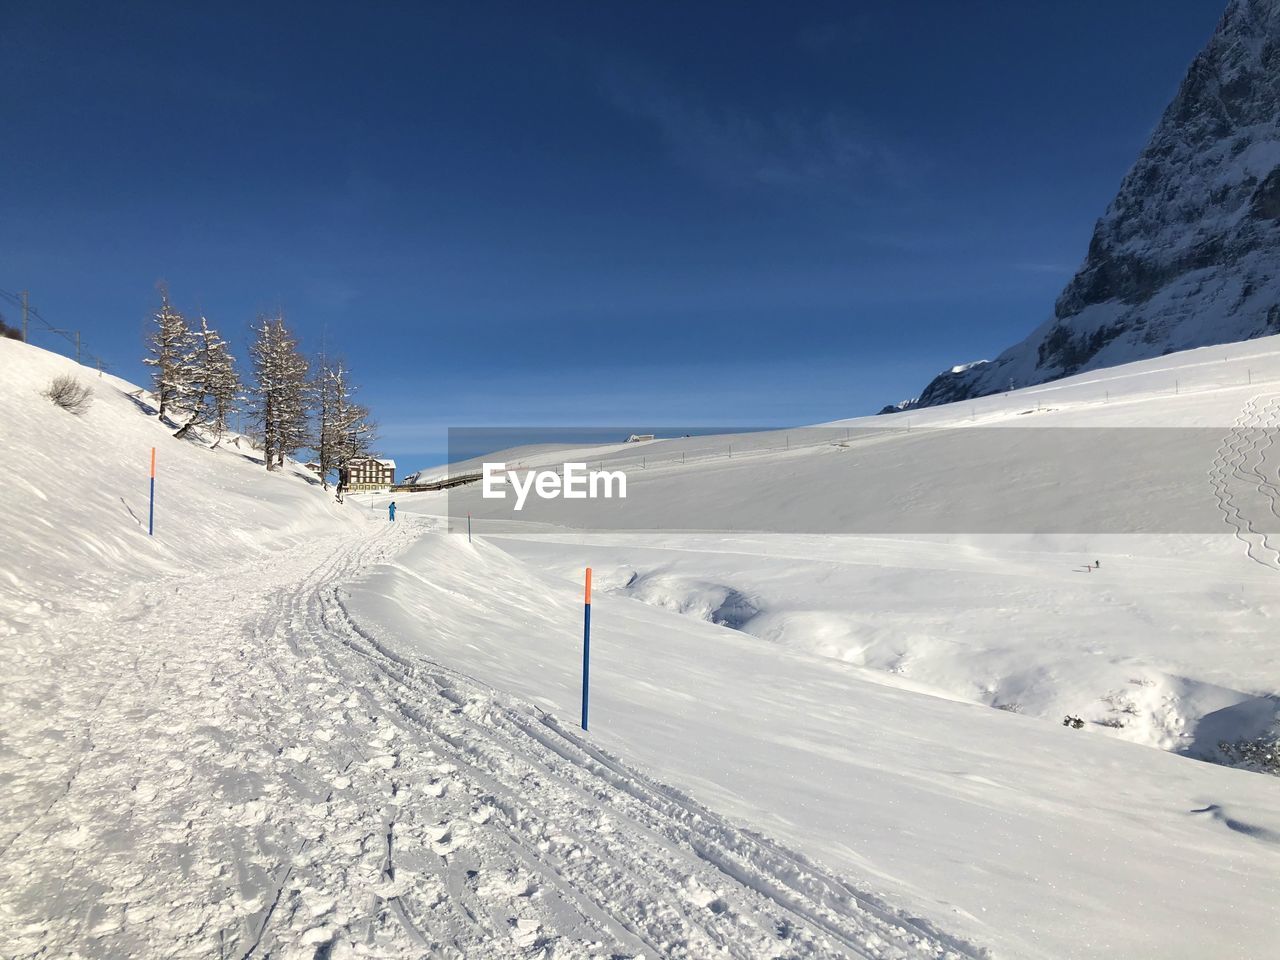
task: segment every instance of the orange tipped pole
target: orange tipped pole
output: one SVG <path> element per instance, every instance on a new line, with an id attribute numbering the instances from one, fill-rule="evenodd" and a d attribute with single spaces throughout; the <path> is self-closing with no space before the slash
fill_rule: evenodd
<path id="1" fill-rule="evenodd" d="M 156 463 L 156 448 L 152 447 L 150 459 L 150 493 L 149 516 L 149 536 L 154 536 L 154 517 L 155 495 Z"/>
<path id="2" fill-rule="evenodd" d="M 585 574 L 584 609 L 584 634 L 583 657 L 581 726 L 584 731 L 588 729 L 589 671 L 590 647 L 591 595 L 591 581 L 592 573 L 591 568 L 587 566 Z"/>

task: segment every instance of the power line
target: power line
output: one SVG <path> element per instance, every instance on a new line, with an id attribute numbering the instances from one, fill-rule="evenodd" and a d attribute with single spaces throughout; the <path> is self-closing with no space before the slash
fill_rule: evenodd
<path id="1" fill-rule="evenodd" d="M 0 288 L 0 299 L 20 308 L 23 316 L 23 340 L 29 340 L 29 325 L 31 320 L 35 320 L 47 331 L 63 338 L 75 349 L 75 358 L 77 363 L 82 363 L 85 356 L 92 361 L 100 372 L 109 368 L 108 364 L 100 357 L 83 349 L 82 337 L 79 330 L 64 329 L 56 326 L 43 317 L 38 309 L 30 305 L 28 291 L 22 291 L 19 295 Z"/>

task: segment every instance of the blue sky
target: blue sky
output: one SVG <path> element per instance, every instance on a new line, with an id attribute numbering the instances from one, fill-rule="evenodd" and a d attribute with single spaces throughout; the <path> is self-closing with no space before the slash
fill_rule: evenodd
<path id="1" fill-rule="evenodd" d="M 1218 0 L 1152 2 L 680 3 L 112 5 L 7 1 L 0 17 L 0 192 L 0 290 L 27 290 L 45 318 L 73 329 L 120 374 L 141 380 L 141 342 L 161 278 L 181 310 L 206 315 L 240 346 L 255 315 L 282 307 L 310 349 L 325 344 L 349 359 L 382 426 L 382 449 L 410 469 L 438 459 L 447 426 L 557 423 L 792 424 L 856 415 L 914 394 L 942 367 L 995 354 L 1049 316 L 1054 298 L 1083 256 L 1090 231 L 1223 9 Z"/>

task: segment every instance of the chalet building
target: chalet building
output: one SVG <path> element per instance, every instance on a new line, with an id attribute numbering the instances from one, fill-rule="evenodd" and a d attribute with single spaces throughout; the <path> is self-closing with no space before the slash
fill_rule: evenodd
<path id="1" fill-rule="evenodd" d="M 349 461 L 345 467 L 339 471 L 339 480 L 344 490 L 352 492 L 387 490 L 394 484 L 396 464 L 394 460 L 373 458 L 357 458 Z"/>

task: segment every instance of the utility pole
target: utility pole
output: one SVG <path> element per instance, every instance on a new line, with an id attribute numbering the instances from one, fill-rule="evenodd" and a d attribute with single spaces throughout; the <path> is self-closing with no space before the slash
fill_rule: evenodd
<path id="1" fill-rule="evenodd" d="M 29 342 L 28 327 L 29 329 L 29 318 L 28 291 L 21 291 L 22 307 L 22 316 L 23 338 L 24 342 Z"/>

